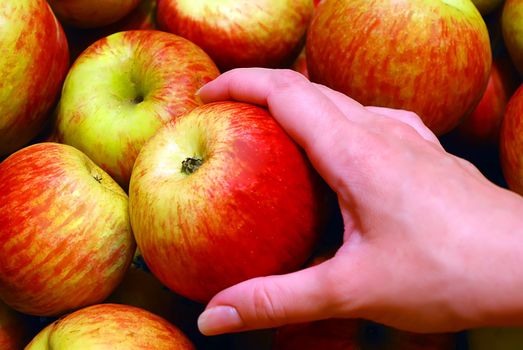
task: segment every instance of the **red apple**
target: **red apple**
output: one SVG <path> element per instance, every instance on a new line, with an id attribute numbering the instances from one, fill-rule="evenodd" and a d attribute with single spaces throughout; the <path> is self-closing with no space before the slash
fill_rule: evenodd
<path id="1" fill-rule="evenodd" d="M 5 0 L 0 2 L 0 19 L 2 34 L 0 39 L 2 54 L 0 62 L 0 75 L 2 79 L 0 83 L 0 158 L 6 156 L 25 145 L 38 134 L 43 127 L 49 111 L 55 102 L 68 68 L 69 57 L 66 39 L 60 24 L 56 19 L 45 0 Z"/>
<path id="2" fill-rule="evenodd" d="M 53 10 L 60 20 L 69 25 L 82 28 L 92 28 L 99 27 L 111 24 L 121 19 L 130 13 L 138 4 L 140 0 L 48 0 Z"/>
<path id="3" fill-rule="evenodd" d="M 506 111 L 502 123 L 500 134 L 500 160 L 504 176 L 509 188 L 523 196 L 523 86 L 520 86 L 510 99 L 506 107 Z"/>
<path id="4" fill-rule="evenodd" d="M 274 338 L 274 350 L 314 350 L 318 349 L 339 350 L 356 350 L 363 349 L 386 350 L 452 350 L 457 348 L 456 335 L 451 333 L 435 334 L 418 334 L 397 330 L 367 321 L 352 319 L 331 319 L 285 326 L 278 328 Z"/>
<path id="5" fill-rule="evenodd" d="M 311 80 L 323 84 L 348 95 L 365 105 L 372 105 L 398 108 L 415 111 L 433 132 L 440 135 L 453 129 L 463 117 L 472 111 L 480 100 L 487 83 L 492 59 L 488 33 L 484 20 L 470 0 L 434 1 L 419 0 L 407 1 L 385 0 L 325 0 L 318 7 L 308 32 L 306 45 L 308 69 Z"/>
<path id="6" fill-rule="evenodd" d="M 41 331 L 24 350 L 55 350 L 114 349 L 139 350 L 191 350 L 195 347 L 178 328 L 162 318 L 142 309 L 127 305 L 113 304 L 99 304 L 76 311 L 54 322 Z"/>
<path id="7" fill-rule="evenodd" d="M 480 102 L 474 111 L 460 124 L 456 130 L 462 140 L 472 144 L 497 145 L 499 140 L 499 132 L 506 105 L 519 84 L 516 71 L 507 57 L 502 57 L 494 60 L 491 71 L 487 87 Z"/>
<path id="8" fill-rule="evenodd" d="M 219 71 L 206 53 L 190 41 L 170 33 L 152 30 L 137 30 L 116 33 L 99 40 L 88 48 L 75 62 L 68 73 L 57 109 L 56 118 L 56 134 L 60 142 L 74 146 L 86 154 L 101 167 L 125 189 L 127 189 L 132 168 L 137 155 L 144 142 L 156 132 L 160 126 L 201 104 L 201 100 L 196 95 L 197 90 L 206 83 L 219 75 Z"/>
<path id="9" fill-rule="evenodd" d="M 300 73 L 306 77 L 309 78 L 308 69 L 307 70 L 306 52 L 305 47 L 304 47 L 294 62 L 291 67 L 291 69 Z"/>
<path id="10" fill-rule="evenodd" d="M 0 349 L 5 350 L 18 350 L 24 347 L 30 339 L 30 331 L 29 324 L 23 320 L 22 315 L 13 310 L 0 300 Z"/>
<path id="11" fill-rule="evenodd" d="M 324 227 L 328 210 L 327 188 L 312 168 L 303 152 L 285 133 L 265 109 L 243 103 L 223 102 L 198 107 L 162 129 L 144 146 L 137 159 L 130 182 L 130 215 L 134 234 L 147 265 L 162 283 L 177 293 L 196 301 L 207 301 L 220 290 L 252 277 L 289 272 L 301 266 L 310 255 Z"/>
<path id="12" fill-rule="evenodd" d="M 9 306 L 23 313 L 41 316 L 57 315 L 72 309 L 99 302 L 107 297 L 122 279 L 131 261 L 135 247 L 128 216 L 128 199 L 126 193 L 102 170 L 81 152 L 70 146 L 54 143 L 39 143 L 19 150 L 0 163 L 0 296 Z"/>
<path id="13" fill-rule="evenodd" d="M 156 22 L 155 18 L 156 8 L 156 0 L 142 0 L 136 8 L 128 15 L 115 23 L 105 26 L 97 28 L 91 28 L 87 29 L 68 26 L 64 27 L 66 35 L 69 41 L 70 47 L 70 51 L 72 60 L 76 59 L 86 48 L 98 40 L 120 31 L 139 30 L 151 30 L 156 29 Z"/>
<path id="14" fill-rule="evenodd" d="M 196 1 L 188 0 L 159 0 L 157 14 L 158 23 L 161 29 L 177 34 L 194 42 L 208 53 L 222 71 L 240 67 L 288 67 L 297 55 L 302 45 L 304 36 L 312 16 L 313 4 L 311 0 L 253 0 L 240 2 L 229 0 L 225 1 L 205 0 Z"/>

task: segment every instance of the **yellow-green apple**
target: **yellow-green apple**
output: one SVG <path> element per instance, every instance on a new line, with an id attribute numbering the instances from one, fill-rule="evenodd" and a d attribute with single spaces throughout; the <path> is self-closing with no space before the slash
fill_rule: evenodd
<path id="1" fill-rule="evenodd" d="M 507 105 L 500 132 L 500 159 L 504 177 L 510 189 L 522 195 L 523 195 L 523 86 L 520 86 L 510 99 Z"/>
<path id="2" fill-rule="evenodd" d="M 503 37 L 506 48 L 509 53 L 513 63 L 516 67 L 519 73 L 523 75 L 523 27 L 520 25 L 523 20 L 523 0 L 506 0 L 502 12 L 501 24 Z"/>
<path id="3" fill-rule="evenodd" d="M 69 60 L 67 41 L 61 26 L 45 0 L 5 0 L 0 2 L 0 26 L 1 34 L 0 39 L 2 55 L 0 62 L 0 74 L 2 78 L 0 82 L 0 157 L 6 156 L 25 145 L 41 131 L 49 111 L 54 103 L 60 90 L 68 68 Z"/>
<path id="4" fill-rule="evenodd" d="M 108 296 L 122 279 L 131 261 L 135 247 L 129 220 L 127 195 L 110 177 L 84 154 L 71 146 L 55 143 L 39 143 L 24 148 L 12 154 L 0 164 L 0 298 L 13 308 L 27 314 L 42 316 L 57 315 L 72 309 L 99 302 Z"/>
<path id="5" fill-rule="evenodd" d="M 232 68 L 257 66 L 262 67 L 288 67 L 300 51 L 306 31 L 311 19 L 313 10 L 313 2 L 309 0 L 255 0 L 239 2 L 234 0 L 224 0 L 220 1 L 210 0 L 158 0 L 157 16 L 158 24 L 161 29 L 180 35 L 194 42 L 208 53 L 222 71 L 228 70 Z"/>
<path id="6" fill-rule="evenodd" d="M 130 13 L 138 4 L 140 0 L 48 0 L 53 10 L 57 16 L 63 23 L 77 27 L 86 28 L 90 28 L 99 27 L 111 24 L 121 19 Z"/>
<path id="7" fill-rule="evenodd" d="M 153 30 L 134 30 L 116 33 L 97 41 L 81 54 L 71 68 L 66 78 L 56 114 L 56 132 L 59 141 L 74 146 L 88 155 L 92 160 L 106 171 L 126 190 L 135 159 L 144 142 L 154 134 L 161 126 L 202 103 L 196 95 L 197 90 L 206 83 L 219 75 L 219 71 L 206 53 L 193 43 L 174 34 Z"/>
<path id="8" fill-rule="evenodd" d="M 416 0 L 408 1 L 386 0 L 323 0 L 317 8 L 307 35 L 306 51 L 309 76 L 312 81 L 319 82 L 346 94 L 363 104 L 398 108 L 415 111 L 433 132 L 440 135 L 453 129 L 463 117 L 472 111 L 480 100 L 488 80 L 492 58 L 488 32 L 483 18 L 470 0 Z"/>
<path id="9" fill-rule="evenodd" d="M 452 333 L 420 334 L 402 331 L 367 321 L 356 319 L 329 319 L 319 321 L 283 326 L 277 329 L 274 338 L 274 350 L 314 350 L 318 349 L 341 350 L 357 350 L 362 349 L 385 350 L 451 350 L 457 348 L 457 335 Z"/>
<path id="10" fill-rule="evenodd" d="M 505 0 L 471 0 L 478 9 L 483 16 L 484 16 L 490 13 L 500 6 L 503 2 Z"/>
<path id="11" fill-rule="evenodd" d="M 289 272 L 301 266 L 310 255 L 325 225 L 331 198 L 328 188 L 314 171 L 303 152 L 286 134 L 266 110 L 252 105 L 234 102 L 221 102 L 198 107 L 158 131 L 141 150 L 132 173 L 129 192 L 131 224 L 140 250 L 147 265 L 162 283 L 177 293 L 196 301 L 208 301 L 214 294 L 231 285 L 252 277 Z"/>
<path id="12" fill-rule="evenodd" d="M 90 306 L 73 312 L 50 324 L 34 337 L 32 341 L 26 346 L 25 350 L 105 350 L 109 349 L 120 350 L 193 350 L 194 347 L 188 338 L 175 326 L 164 319 L 145 310 L 129 305 L 107 303 Z"/>
<path id="13" fill-rule="evenodd" d="M 28 323 L 24 321 L 22 315 L 15 311 L 0 300 L 0 349 L 5 350 L 20 350 L 25 346 L 30 339 L 30 328 Z"/>
<path id="14" fill-rule="evenodd" d="M 467 330 L 468 350 L 490 350 L 494 349 L 499 350 L 514 350 L 523 349 L 523 328 L 519 327 L 504 328 L 498 327 L 492 327 L 488 328 L 480 328 Z"/>
<path id="15" fill-rule="evenodd" d="M 121 31 L 136 30 L 149 30 L 156 29 L 156 22 L 155 18 L 156 8 L 156 0 L 142 0 L 136 8 L 129 14 L 120 20 L 112 24 L 97 28 L 80 28 L 69 26 L 64 26 L 65 33 L 68 39 L 71 59 L 74 60 L 89 46 L 98 40 L 102 38 Z"/>
<path id="16" fill-rule="evenodd" d="M 498 145 L 499 139 L 499 132 L 506 105 L 519 84 L 518 75 L 509 58 L 504 56 L 494 59 L 487 87 L 479 103 L 473 112 L 465 118 L 455 130 L 460 138 L 467 143 L 478 145 Z"/>

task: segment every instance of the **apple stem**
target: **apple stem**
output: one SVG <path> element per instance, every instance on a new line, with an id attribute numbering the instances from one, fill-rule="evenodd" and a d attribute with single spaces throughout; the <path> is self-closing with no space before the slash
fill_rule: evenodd
<path id="1" fill-rule="evenodd" d="M 195 172 L 202 164 L 204 159 L 189 157 L 182 161 L 182 166 L 181 171 L 186 174 L 191 174 Z"/>

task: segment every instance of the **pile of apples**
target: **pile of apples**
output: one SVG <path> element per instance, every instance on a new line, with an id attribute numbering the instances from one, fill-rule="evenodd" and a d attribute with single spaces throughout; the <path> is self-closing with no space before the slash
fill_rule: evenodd
<path id="1" fill-rule="evenodd" d="M 343 227 L 334 194 L 313 169 L 306 156 L 263 107 L 230 101 L 203 105 L 196 91 L 229 69 L 241 67 L 287 68 L 296 70 L 315 82 L 324 84 L 365 104 L 416 111 L 448 150 L 471 160 L 493 181 L 523 195 L 523 90 L 518 90 L 523 69 L 523 1 L 512 0 L 254 0 L 2 0 L 0 4 L 0 350 L 121 349 L 437 349 L 476 348 L 502 337 L 503 329 L 426 335 L 410 333 L 361 320 L 328 320 L 239 334 L 205 337 L 197 331 L 196 319 L 213 295 L 230 286 L 253 277 L 287 273 L 320 262 L 341 243 Z M 511 330 L 510 342 L 516 342 L 519 331 Z"/>

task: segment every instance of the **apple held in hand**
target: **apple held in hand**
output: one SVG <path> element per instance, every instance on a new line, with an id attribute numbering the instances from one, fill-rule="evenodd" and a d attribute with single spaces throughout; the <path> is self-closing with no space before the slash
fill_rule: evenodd
<path id="1" fill-rule="evenodd" d="M 480 100 L 487 83 L 492 59 L 488 33 L 484 20 L 470 0 L 418 0 L 406 1 L 384 0 L 323 0 L 317 8 L 307 36 L 307 58 L 308 70 L 311 80 L 328 86 L 346 94 L 364 104 L 404 109 L 416 112 L 433 132 L 440 135 L 453 129 L 463 117 L 472 111 Z"/>
<path id="2" fill-rule="evenodd" d="M 24 313 L 41 316 L 57 315 L 63 312 L 100 301 L 107 297 L 122 279 L 131 261 L 135 247 L 128 216 L 128 199 L 125 193 L 109 176 L 82 153 L 71 146 L 54 143 L 40 143 L 21 149 L 0 163 L 0 297 L 11 307 Z"/>
<path id="3" fill-rule="evenodd" d="M 132 174 L 129 191 L 131 224 L 140 250 L 149 268 L 168 288 L 195 301 L 207 301 L 220 290 L 239 282 L 256 276 L 285 273 L 298 268 L 307 260 L 324 227 L 330 197 L 327 187 L 311 167 L 303 152 L 285 133 L 265 109 L 242 103 L 225 102 L 200 106 L 157 132 L 143 148 L 138 157 Z"/>
<path id="4" fill-rule="evenodd" d="M 2 78 L 0 82 L 0 159 L 21 148 L 37 135 L 43 127 L 48 113 L 55 101 L 60 90 L 68 68 L 69 60 L 67 41 L 60 24 L 56 19 L 45 0 L 5 0 L 0 2 L 0 26 L 1 30 L 0 45 L 2 52 L 2 58 L 0 62 L 0 74 Z"/>
<path id="5" fill-rule="evenodd" d="M 504 117 L 502 122 L 500 134 L 500 160 L 504 176 L 509 188 L 523 196 L 523 86 L 520 86 L 510 99 L 507 105 Z"/>
<path id="6" fill-rule="evenodd" d="M 50 5 L 60 20 L 69 25 L 84 28 L 90 28 L 99 27 L 111 24 L 121 19 L 131 12 L 138 4 L 140 0 L 49 0 Z"/>
<path id="7" fill-rule="evenodd" d="M 75 62 L 68 74 L 57 110 L 56 129 L 59 141 L 73 146 L 82 151 L 101 167 L 125 189 L 127 189 L 132 168 L 136 157 L 144 142 L 148 139 L 165 123 L 201 104 L 199 98 L 195 96 L 196 91 L 207 82 L 218 76 L 219 72 L 210 58 L 198 47 L 187 40 L 173 34 L 152 30 L 118 32 L 100 40 L 89 47 Z"/>
<path id="8" fill-rule="evenodd" d="M 245 1 L 223 0 L 219 1 L 211 0 L 158 0 L 157 18 L 159 27 L 163 30 L 177 34 L 190 40 L 206 51 L 222 71 L 240 67 L 262 67 L 281 68 L 289 66 L 300 51 L 306 31 L 311 19 L 313 11 L 313 2 L 309 0 L 255 0 Z"/>
<path id="9" fill-rule="evenodd" d="M 193 345 L 179 329 L 162 318 L 142 309 L 132 306 L 117 304 L 99 304 L 76 311 L 56 321 L 45 328 L 28 344 L 25 350 L 104 350 L 109 349 L 124 350 L 194 350 Z"/>

